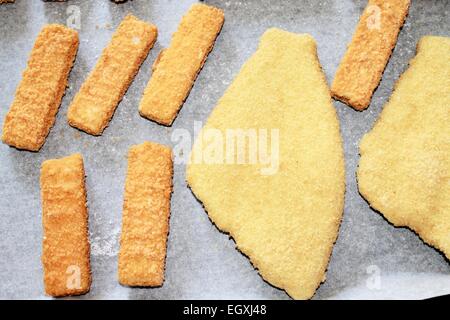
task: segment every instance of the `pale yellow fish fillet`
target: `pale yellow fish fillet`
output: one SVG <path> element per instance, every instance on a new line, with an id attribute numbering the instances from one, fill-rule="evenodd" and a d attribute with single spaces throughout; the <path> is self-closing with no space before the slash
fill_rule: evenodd
<path id="1" fill-rule="evenodd" d="M 41 187 L 42 209 L 43 235 L 42 260 L 43 265 L 45 292 L 49 295 L 58 297 L 63 296 L 84 294 L 89 291 L 91 282 L 90 263 L 90 248 L 88 236 L 88 213 L 86 203 L 85 174 L 82 156 L 78 153 L 65 158 L 48 160 L 42 164 L 40 182 Z"/>
<path id="2" fill-rule="evenodd" d="M 236 242 L 237 248 L 242 251 L 270 284 L 283 289 L 292 297 L 298 299 L 311 298 L 319 285 L 325 278 L 325 274 L 334 243 L 336 239 L 343 211 L 345 184 L 343 149 L 338 120 L 318 58 L 314 39 L 308 35 L 299 35 L 276 29 L 269 29 L 262 37 L 257 51 L 244 65 L 211 114 L 194 145 L 190 163 L 187 169 L 187 180 L 192 190 L 219 229 L 230 234 Z M 268 149 L 276 139 L 276 129 L 279 134 L 279 165 L 269 167 L 260 155 L 254 164 L 249 159 L 243 164 L 238 164 L 239 156 L 229 158 L 236 160 L 234 164 L 205 161 L 205 157 L 210 158 L 209 151 L 220 139 L 205 138 L 217 136 L 217 128 L 224 138 L 228 129 L 257 130 L 260 136 L 267 129 Z M 249 152 L 250 138 L 246 144 Z M 259 143 L 267 141 L 260 137 Z"/>
<path id="3" fill-rule="evenodd" d="M 188 94 L 209 53 L 212 49 L 216 38 L 222 27 L 224 20 L 223 10 L 203 4 L 194 4 L 183 18 L 177 30 L 174 34 L 169 47 L 161 52 L 157 60 L 154 64 L 152 76 L 146 88 L 139 107 L 140 115 L 164 125 L 171 125 Z"/>
<path id="4" fill-rule="evenodd" d="M 170 203 L 172 188 L 173 165 L 172 160 L 172 152 L 170 148 L 156 143 L 145 142 L 131 147 L 128 154 L 128 168 L 125 188 L 119 258 L 119 282 L 124 285 L 133 286 L 159 286 L 163 284 L 165 264 L 167 238 L 169 229 Z"/>
<path id="5" fill-rule="evenodd" d="M 369 106 L 372 95 L 379 83 L 386 65 L 396 44 L 398 35 L 408 13 L 410 0 L 369 0 L 367 6 L 362 14 L 350 44 L 336 72 L 331 89 L 332 96 L 337 99 L 360 111 L 365 109 Z"/>
<path id="6" fill-rule="evenodd" d="M 427 243 L 440 250 L 450 259 L 450 38 L 442 37 L 428 36 L 422 38 L 418 44 L 416 57 L 411 61 L 408 70 L 401 76 L 389 101 L 385 106 L 373 129 L 363 137 L 360 146 L 361 157 L 357 174 L 360 192 L 373 208 L 377 210 L 396 226 L 406 226 L 413 230 Z"/>
<path id="7" fill-rule="evenodd" d="M 17 148 L 32 151 L 38 151 L 42 146 L 53 124 L 67 85 L 68 76 L 75 58 L 79 42 L 77 32 L 62 25 L 51 24 L 43 27 L 36 40 L 20 83 L 16 91 L 15 97 L 7 114 L 3 125 L 2 138 L 3 142 Z"/>
<path id="8" fill-rule="evenodd" d="M 100 135 L 108 124 L 116 108 L 135 76 L 145 58 L 156 40 L 157 34 L 157 30 L 156 26 L 142 21 L 131 15 L 127 15 L 124 19 L 115 32 L 110 43 L 103 51 L 101 56 L 93 70 L 85 81 L 69 107 L 68 114 L 68 121 L 70 125 L 93 135 Z"/>

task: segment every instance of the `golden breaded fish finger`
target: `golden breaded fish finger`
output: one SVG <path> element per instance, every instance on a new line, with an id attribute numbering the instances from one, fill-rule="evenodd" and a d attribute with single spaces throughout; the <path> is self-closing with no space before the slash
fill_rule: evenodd
<path id="1" fill-rule="evenodd" d="M 88 236 L 88 213 L 86 203 L 85 175 L 82 156 L 78 153 L 64 158 L 48 160 L 42 164 L 40 181 L 42 204 L 43 240 L 42 262 L 43 264 L 45 292 L 49 295 L 57 297 L 83 294 L 89 291 L 91 282 L 90 265 L 90 246 Z"/>
<path id="2" fill-rule="evenodd" d="M 342 101 L 356 110 L 361 111 L 365 109 L 369 106 L 372 95 L 379 83 L 386 65 L 395 46 L 399 32 L 408 13 L 410 0 L 370 0 L 361 17 L 351 42 L 337 70 L 331 89 L 332 96 L 336 99 Z"/>
<path id="3" fill-rule="evenodd" d="M 62 25 L 51 24 L 44 27 L 39 34 L 33 48 L 21 81 L 16 91 L 15 97 L 4 121 L 2 136 L 3 142 L 14 147 L 31 151 L 38 151 L 42 146 L 53 124 L 67 84 L 67 79 L 77 52 L 79 40 L 77 32 Z"/>
<path id="4" fill-rule="evenodd" d="M 163 284 L 166 252 L 166 245 L 169 228 L 170 204 L 173 171 L 172 152 L 170 148 L 156 143 L 145 142 L 131 147 L 128 154 L 128 168 L 125 189 L 119 257 L 119 282 L 124 285 L 133 286 L 159 286 Z"/>
<path id="5" fill-rule="evenodd" d="M 361 156 L 357 173 L 359 191 L 369 204 L 394 225 L 400 227 L 407 227 L 413 230 L 428 244 L 438 249 L 450 260 L 450 37 L 425 36 L 419 42 L 416 55 L 411 61 L 409 67 L 399 79 L 393 93 L 372 130 L 363 137 L 360 144 L 360 152 Z"/>
<path id="6" fill-rule="evenodd" d="M 93 70 L 88 77 L 75 97 L 68 110 L 68 122 L 72 126 L 93 135 L 100 135 L 108 124 L 116 108 L 135 76 L 140 66 L 145 59 L 157 38 L 157 30 L 156 26 L 142 21 L 131 15 L 127 15 L 124 19 L 115 32 L 109 45 L 103 50 L 102 54 Z"/>
<path id="7" fill-rule="evenodd" d="M 338 118 L 330 94 L 317 54 L 316 42 L 310 35 L 292 33 L 271 27 L 262 35 L 257 50 L 243 66 L 214 109 L 196 138 L 186 172 L 186 179 L 194 194 L 202 203 L 210 218 L 219 229 L 229 234 L 235 240 L 237 248 L 246 255 L 265 280 L 274 286 L 283 289 L 294 299 L 309 299 L 324 280 L 333 245 L 337 237 L 344 206 L 345 180 L 344 156 Z"/>
<path id="8" fill-rule="evenodd" d="M 183 18 L 177 30 L 173 35 L 169 48 L 162 50 L 153 67 L 153 74 L 145 90 L 138 110 L 142 116 L 164 125 L 171 125 L 192 88 L 194 82 L 215 42 L 216 38 L 222 27 L 224 20 L 223 10 L 202 4 L 194 4 Z"/>

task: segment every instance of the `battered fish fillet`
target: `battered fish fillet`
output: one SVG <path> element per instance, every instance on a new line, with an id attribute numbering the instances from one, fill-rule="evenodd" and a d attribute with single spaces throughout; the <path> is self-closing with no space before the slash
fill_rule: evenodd
<path id="1" fill-rule="evenodd" d="M 145 142 L 143 144 L 132 146 L 129 151 L 128 158 L 128 169 L 126 181 L 122 221 L 122 230 L 119 257 L 119 282 L 124 285 L 133 286 L 162 286 L 164 279 L 164 275 L 166 251 L 166 245 L 169 228 L 170 204 L 173 171 L 172 152 L 170 148 L 155 143 Z"/>
<path id="2" fill-rule="evenodd" d="M 203 204 L 210 217 L 217 227 L 234 238 L 238 249 L 250 258 L 252 264 L 269 283 L 284 290 L 295 299 L 310 299 L 319 285 L 324 280 L 327 266 L 338 231 L 343 211 L 345 182 L 343 149 L 338 120 L 318 58 L 314 39 L 308 35 L 299 35 L 276 29 L 269 29 L 262 37 L 257 51 L 245 64 L 210 116 L 195 142 L 187 170 L 187 180 L 194 194 Z M 237 155 L 229 156 L 226 162 L 217 161 L 213 164 L 204 160 L 206 156 L 211 157 L 208 150 L 235 149 L 220 144 L 231 129 L 255 130 L 260 132 L 258 162 L 238 164 Z M 274 155 L 279 150 L 278 163 L 278 170 L 262 171 L 267 168 L 262 145 L 277 145 L 270 154 Z M 250 153 L 250 139 L 246 139 L 244 150 Z M 261 130 L 269 130 L 264 140 Z M 219 140 L 206 139 L 207 135 Z M 230 164 L 230 158 L 236 161 Z"/>
<path id="3" fill-rule="evenodd" d="M 53 124 L 67 84 L 67 79 L 77 52 L 79 40 L 77 32 L 62 25 L 51 24 L 44 27 L 39 34 L 33 48 L 21 81 L 16 91 L 14 100 L 5 118 L 2 135 L 3 142 L 14 147 L 31 151 L 38 151 L 42 146 Z"/>
<path id="4" fill-rule="evenodd" d="M 85 175 L 82 156 L 78 153 L 61 159 L 46 160 L 42 165 L 40 182 L 41 186 L 43 233 L 42 264 L 43 262 L 45 292 L 54 297 L 83 294 L 89 291 L 91 282 L 90 265 L 90 248 L 88 236 L 88 213 L 86 205 Z"/>
<path id="5" fill-rule="evenodd" d="M 108 124 L 116 108 L 135 76 L 140 66 L 148 54 L 154 43 L 157 37 L 157 30 L 156 26 L 144 22 L 131 15 L 127 15 L 123 20 L 114 34 L 110 43 L 104 50 L 95 67 L 84 83 L 71 104 L 68 111 L 68 121 L 70 125 L 93 135 L 100 135 Z"/>
<path id="6" fill-rule="evenodd" d="M 417 233 L 425 242 L 441 251 L 450 260 L 450 46 L 450 38 L 442 37 L 428 36 L 422 38 L 418 44 L 416 57 L 411 61 L 409 69 L 401 76 L 389 101 L 385 106 L 373 129 L 363 137 L 360 146 L 361 157 L 357 174 L 359 189 L 362 196 L 369 202 L 370 206 L 379 211 L 394 225 L 408 227 Z"/>
<path id="7" fill-rule="evenodd" d="M 194 4 L 183 18 L 177 30 L 173 35 L 170 47 L 161 52 L 153 67 L 153 74 L 145 90 L 138 110 L 142 116 L 167 126 L 171 125 L 192 88 L 194 82 L 215 42 L 216 38 L 222 27 L 224 20 L 224 15 L 222 10 L 202 4 Z"/>
<path id="8" fill-rule="evenodd" d="M 370 103 L 372 95 L 379 83 L 386 65 L 395 46 L 398 34 L 408 13 L 410 0 L 369 0 L 368 5 L 365 9 L 361 17 L 352 40 L 337 70 L 331 89 L 332 96 L 359 111 L 366 109 Z"/>

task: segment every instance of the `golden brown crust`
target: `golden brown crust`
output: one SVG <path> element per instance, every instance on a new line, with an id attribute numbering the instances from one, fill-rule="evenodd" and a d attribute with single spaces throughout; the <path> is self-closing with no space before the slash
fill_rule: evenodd
<path id="1" fill-rule="evenodd" d="M 173 171 L 172 154 L 171 148 L 154 143 L 144 142 L 143 144 L 132 146 L 129 151 L 128 158 L 128 168 L 125 189 L 119 257 L 119 282 L 124 285 L 133 286 L 162 286 L 164 279 L 164 275 L 166 251 L 166 245 L 169 228 L 170 204 Z"/>
<path id="2" fill-rule="evenodd" d="M 138 71 L 140 66 L 145 59 L 157 38 L 157 30 L 156 26 L 142 21 L 131 15 L 127 15 L 121 23 L 114 34 L 110 43 L 103 51 L 101 56 L 93 70 L 88 77 L 75 97 L 68 110 L 68 121 L 70 125 L 93 135 L 100 135 L 108 124 L 116 108 Z"/>
<path id="3" fill-rule="evenodd" d="M 0 4 L 13 3 L 14 3 L 15 0 L 0 0 Z"/>
<path id="4" fill-rule="evenodd" d="M 32 49 L 28 63 L 16 92 L 15 98 L 5 119 L 3 127 L 2 138 L 3 142 L 20 149 L 32 151 L 38 151 L 43 145 L 53 123 L 66 87 L 69 73 L 76 55 L 79 41 L 77 32 L 62 25 L 47 25 L 40 32 Z"/>
<path id="5" fill-rule="evenodd" d="M 408 227 L 413 230 L 427 243 L 443 252 L 450 260 L 450 124 L 450 37 L 425 36 L 418 43 L 416 56 L 411 60 L 410 65 L 397 82 L 393 93 L 372 130 L 363 137 L 360 144 L 360 160 L 357 173 L 359 191 L 366 200 L 389 221 L 396 226 Z"/>
<path id="6" fill-rule="evenodd" d="M 216 38 L 222 27 L 224 20 L 223 10 L 202 4 L 194 4 L 183 18 L 177 30 L 173 35 L 170 46 L 160 54 L 155 64 L 152 76 L 145 90 L 138 110 L 142 116 L 164 125 L 171 125 L 188 95 L 196 78 L 214 45 Z"/>
<path id="7" fill-rule="evenodd" d="M 370 0 L 362 15 L 356 29 L 351 42 L 337 70 L 331 89 L 332 96 L 359 111 L 366 109 L 370 103 L 372 95 L 379 83 L 386 65 L 395 46 L 399 32 L 408 13 L 410 0 Z"/>
<path id="8" fill-rule="evenodd" d="M 56 297 L 83 294 L 89 291 L 91 282 L 90 265 L 90 248 L 88 236 L 88 213 L 86 205 L 85 175 L 82 156 L 78 153 L 65 158 L 48 160 L 42 163 L 40 183 L 41 187 L 42 209 L 43 235 L 42 260 L 43 265 L 45 290 L 46 294 Z"/>

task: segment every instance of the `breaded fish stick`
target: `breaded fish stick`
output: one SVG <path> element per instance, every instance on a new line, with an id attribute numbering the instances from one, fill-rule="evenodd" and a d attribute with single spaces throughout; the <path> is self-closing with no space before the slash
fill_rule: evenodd
<path id="1" fill-rule="evenodd" d="M 95 67 L 84 83 L 71 104 L 68 111 L 68 121 L 70 125 L 93 135 L 100 135 L 108 124 L 117 106 L 131 83 L 144 59 L 145 59 L 157 38 L 157 28 L 153 25 L 139 20 L 132 15 L 128 15 L 121 23 L 114 34 L 110 43 L 104 50 Z"/>
<path id="2" fill-rule="evenodd" d="M 408 13 L 410 0 L 369 0 L 368 6 L 365 9 L 361 17 L 352 40 L 337 70 L 331 89 L 332 96 L 336 99 L 342 101 L 356 110 L 361 111 L 365 109 L 369 106 L 372 95 L 379 83 L 386 65 L 395 46 L 399 32 Z"/>
<path id="3" fill-rule="evenodd" d="M 119 282 L 124 285 L 133 286 L 161 286 L 164 280 L 164 275 L 166 251 L 166 245 L 169 228 L 170 204 L 173 171 L 172 152 L 170 148 L 155 143 L 145 142 L 139 145 L 132 146 L 129 151 L 128 158 L 128 170 L 126 179 L 122 223 L 122 231 L 120 243 L 119 262 Z"/>
<path id="4" fill-rule="evenodd" d="M 44 272 L 44 278 L 45 292 L 49 295 L 57 297 L 83 294 L 89 291 L 91 282 L 90 265 L 90 248 L 88 236 L 88 213 L 86 205 L 85 175 L 82 156 L 78 153 L 65 158 L 48 160 L 42 164 L 40 182 L 41 186 L 43 233 L 43 245 L 42 260 Z"/>
<path id="5" fill-rule="evenodd" d="M 214 44 L 216 38 L 222 27 L 224 20 L 223 11 L 214 7 L 201 4 L 194 4 L 183 18 L 177 30 L 173 35 L 169 48 L 161 52 L 153 67 L 153 74 L 145 90 L 138 110 L 142 116 L 164 125 L 171 125 L 188 95 L 198 74 Z"/>
<path id="6" fill-rule="evenodd" d="M 39 34 L 33 48 L 21 81 L 16 91 L 15 98 L 5 119 L 3 127 L 2 138 L 3 142 L 17 148 L 32 151 L 38 151 L 42 146 L 53 124 L 67 84 L 67 79 L 77 52 L 79 40 L 77 32 L 64 26 L 53 24 L 44 27 Z"/>

